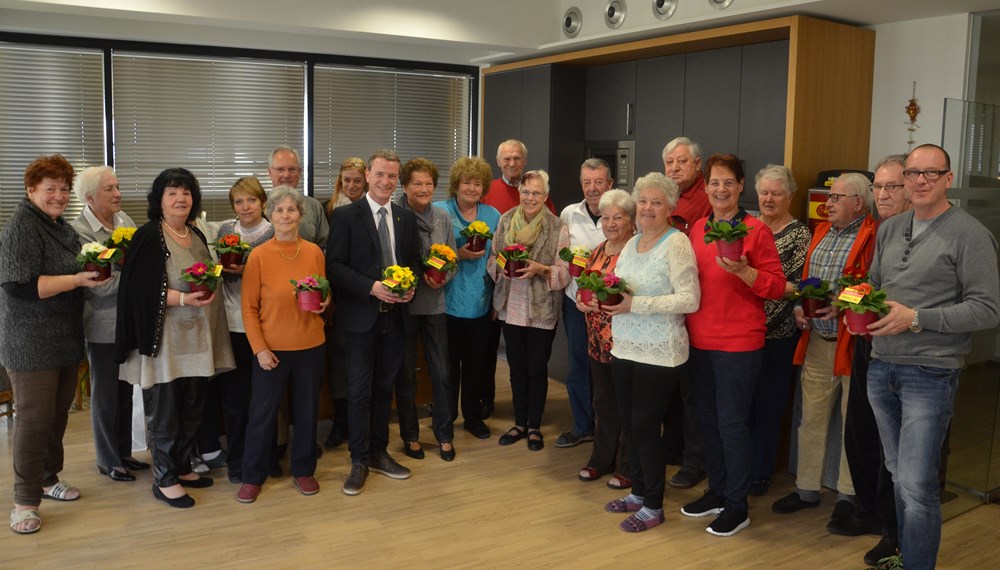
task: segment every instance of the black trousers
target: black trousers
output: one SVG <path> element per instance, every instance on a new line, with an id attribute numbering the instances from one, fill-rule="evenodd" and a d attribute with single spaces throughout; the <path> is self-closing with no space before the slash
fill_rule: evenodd
<path id="1" fill-rule="evenodd" d="M 496 371 L 497 365 L 499 344 L 503 327 L 503 322 L 498 319 L 491 318 L 492 310 L 487 315 L 489 325 L 486 331 L 486 340 L 484 346 L 484 371 L 482 401 L 482 405 L 493 405 L 495 401 L 496 381 Z"/>
<path id="2" fill-rule="evenodd" d="M 515 425 L 526 426 L 530 429 L 540 429 L 546 401 L 548 384 L 547 363 L 551 354 L 551 349 L 555 334 L 555 330 L 516 326 L 504 323 L 503 330 L 510 372 L 510 379 L 515 417 Z"/>
<path id="3" fill-rule="evenodd" d="M 261 486 L 266 479 L 271 457 L 278 409 L 287 390 L 291 405 L 294 409 L 293 422 L 294 436 L 291 447 L 291 472 L 294 477 L 311 476 L 315 473 L 316 461 L 316 449 L 319 393 L 324 370 L 324 344 L 309 349 L 290 351 L 273 351 L 280 363 L 273 370 L 264 370 L 255 359 L 252 374 L 252 393 L 249 422 L 246 432 L 246 446 L 242 466 L 242 482 Z"/>
<path id="4" fill-rule="evenodd" d="M 126 382 L 119 380 L 119 365 L 113 359 L 115 345 L 111 343 L 88 343 L 87 351 L 90 368 L 91 386 L 91 416 L 97 465 L 105 469 L 121 466 L 123 458 L 131 456 L 131 418 L 133 386 Z"/>
<path id="5" fill-rule="evenodd" d="M 860 515 L 866 519 L 880 521 L 883 527 L 883 536 L 898 545 L 898 529 L 894 487 L 890 473 L 886 467 L 875 416 L 867 395 L 867 382 L 868 370 L 871 359 L 871 342 L 859 336 L 855 338 L 855 348 L 848 397 L 848 405 L 844 428 L 844 440 L 845 452 L 854 485 Z"/>
<path id="6" fill-rule="evenodd" d="M 623 432 L 618 400 L 614 383 L 611 364 L 588 358 L 593 388 L 593 404 L 595 415 L 594 441 L 591 455 L 586 465 L 601 473 L 610 473 L 616 470 L 621 473 L 628 475 L 630 471 L 629 456 L 623 438 Z"/>
<path id="7" fill-rule="evenodd" d="M 453 427 L 455 416 L 451 410 L 452 393 L 454 389 L 449 369 L 447 317 L 444 313 L 430 315 L 409 315 L 411 331 L 404 341 L 404 360 L 397 379 L 395 388 L 396 404 L 401 437 L 404 442 L 418 441 L 419 435 L 418 415 L 415 401 L 417 384 L 416 371 L 417 341 L 421 340 L 432 386 L 433 401 L 432 430 L 438 443 L 452 442 L 454 435 Z"/>
<path id="8" fill-rule="evenodd" d="M 197 442 L 199 452 L 203 454 L 219 450 L 220 426 L 224 424 L 228 448 L 227 465 L 229 471 L 234 474 L 240 474 L 244 454 L 251 396 L 251 378 L 253 365 L 256 360 L 245 333 L 229 332 L 236 365 L 234 370 L 221 374 L 206 387 L 205 408 Z"/>
<path id="9" fill-rule="evenodd" d="M 614 358 L 611 364 L 613 381 L 617 398 L 625 443 L 630 459 L 630 470 L 628 475 L 632 480 L 632 493 L 643 498 L 643 506 L 653 509 L 662 509 L 665 481 L 666 455 L 661 439 L 660 426 L 671 397 L 678 393 L 685 366 L 673 368 L 640 363 L 628 360 Z"/>
<path id="10" fill-rule="evenodd" d="M 405 334 L 402 310 L 397 307 L 385 313 L 380 313 L 372 330 L 364 333 L 347 333 L 345 340 L 345 359 L 347 378 L 349 441 L 348 447 L 352 463 L 367 463 L 369 458 L 386 451 L 388 443 L 393 387 L 403 360 L 403 345 Z"/>
<path id="11" fill-rule="evenodd" d="M 462 416 L 466 422 L 482 421 L 482 406 L 488 394 L 495 393 L 495 383 L 496 347 L 491 351 L 488 341 L 494 326 L 488 311 L 484 316 L 474 319 L 447 316 L 448 338 L 449 373 L 452 380 L 451 400 L 450 404 L 452 417 L 457 419 L 460 399 Z M 494 373 L 491 377 L 486 370 L 486 361 L 489 357 L 493 359 Z"/>
<path id="12" fill-rule="evenodd" d="M 180 476 L 191 473 L 190 457 L 193 451 L 204 408 L 204 393 L 208 379 L 203 377 L 184 377 L 162 384 L 158 384 L 143 390 L 143 397 L 147 430 L 147 443 L 151 451 L 154 482 L 160 488 L 178 485 Z"/>

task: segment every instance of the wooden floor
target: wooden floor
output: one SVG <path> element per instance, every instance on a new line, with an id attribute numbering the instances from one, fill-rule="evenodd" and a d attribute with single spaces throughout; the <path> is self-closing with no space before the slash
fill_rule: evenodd
<path id="1" fill-rule="evenodd" d="M 622 516 L 603 512 L 604 503 L 622 494 L 605 487 L 603 482 L 582 483 L 575 476 L 590 454 L 589 444 L 562 450 L 552 445 L 559 433 L 571 423 L 565 387 L 552 381 L 543 429 L 547 445 L 542 452 L 530 453 L 523 443 L 499 448 L 495 438 L 512 423 L 507 382 L 499 381 L 497 412 L 488 422 L 495 436 L 482 442 L 456 427 L 457 460 L 445 464 L 431 448 L 423 462 L 403 457 L 395 440 L 389 451 L 414 472 L 411 480 L 397 481 L 373 473 L 363 494 L 348 498 L 340 488 L 350 469 L 346 448 L 324 453 L 316 475 L 323 490 L 308 498 L 296 492 L 288 476 L 267 482 L 257 503 L 243 506 L 234 499 L 236 490 L 218 470 L 213 488 L 191 490 L 198 503 L 192 510 L 174 510 L 152 498 L 150 472 L 142 472 L 135 483 L 116 483 L 96 473 L 88 411 L 72 414 L 65 439 L 67 460 L 63 478 L 82 489 L 83 498 L 75 503 L 42 503 L 43 529 L 27 537 L 0 530 L 0 568 L 391 568 L 602 568 L 623 565 L 656 568 L 863 568 L 862 556 L 876 541 L 875 537 L 845 538 L 827 534 L 825 524 L 833 505 L 829 492 L 820 508 L 788 516 L 773 515 L 769 504 L 792 489 L 792 478 L 779 474 L 769 496 L 751 501 L 751 526 L 733 538 L 717 538 L 703 531 L 709 520 L 687 518 L 678 512 L 683 503 L 696 499 L 705 488 L 666 491 L 667 523 L 645 533 L 629 535 L 617 530 Z M 1000 506 L 988 504 L 945 523 L 939 568 L 996 568 L 1000 555 Z M 12 497 L 11 443 L 6 421 L 0 420 L 0 497 Z M 434 445 L 426 418 L 421 431 L 425 448 Z M 508 377 L 502 362 L 497 377 Z M 327 426 L 320 424 L 321 439 Z"/>

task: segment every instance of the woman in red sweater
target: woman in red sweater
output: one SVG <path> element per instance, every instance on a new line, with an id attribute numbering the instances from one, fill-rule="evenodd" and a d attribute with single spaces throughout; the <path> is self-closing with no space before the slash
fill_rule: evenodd
<path id="1" fill-rule="evenodd" d="M 714 154 L 706 162 L 706 192 L 712 207 L 712 214 L 694 224 L 690 236 L 697 263 L 701 288 L 701 303 L 698 311 L 687 316 L 695 407 L 709 474 L 709 488 L 702 498 L 683 507 L 682 514 L 695 517 L 718 515 L 706 530 L 718 536 L 731 536 L 749 525 L 747 494 L 750 482 L 751 448 L 748 420 L 760 367 L 766 329 L 763 300 L 781 298 L 785 291 L 785 278 L 771 229 L 739 207 L 739 198 L 744 186 L 744 172 L 740 160 L 732 154 Z M 706 244 L 704 238 L 709 223 L 717 220 L 743 221 L 749 229 L 740 261 L 732 261 L 718 256 L 715 243 Z"/>
<path id="2" fill-rule="evenodd" d="M 328 294 L 317 311 L 299 310 L 292 282 L 314 275 L 326 277 L 324 256 L 318 246 L 299 237 L 298 226 L 302 216 L 304 199 L 301 193 L 288 186 L 280 186 L 271 191 L 268 207 L 275 238 L 252 250 L 244 268 L 242 291 L 242 313 L 248 341 L 256 358 L 251 375 L 251 400 L 242 470 L 242 484 L 236 499 L 244 504 L 255 501 L 267 476 L 276 425 L 276 415 L 287 387 L 294 414 L 294 439 L 291 451 L 291 470 L 296 488 L 304 495 L 317 494 L 319 486 L 314 477 L 317 457 L 315 444 L 320 387 L 324 369 L 324 322 L 321 314 L 331 300 Z"/>

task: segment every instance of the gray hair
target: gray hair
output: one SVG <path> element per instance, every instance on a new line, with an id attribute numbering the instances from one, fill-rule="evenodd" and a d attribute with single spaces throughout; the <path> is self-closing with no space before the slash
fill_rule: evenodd
<path id="1" fill-rule="evenodd" d="M 759 193 L 761 180 L 766 179 L 781 183 L 789 196 L 793 196 L 797 189 L 797 185 L 791 170 L 782 165 L 768 164 L 756 174 L 755 183 L 755 190 Z"/>
<path id="2" fill-rule="evenodd" d="M 76 195 L 81 203 L 87 204 L 87 198 L 95 195 L 98 189 L 102 176 L 107 173 L 115 174 L 114 170 L 109 166 L 95 166 L 86 168 L 77 175 L 75 186 Z"/>
<path id="3" fill-rule="evenodd" d="M 298 152 L 294 149 L 289 146 L 285 145 L 278 145 L 272 150 L 269 161 L 269 167 L 273 167 L 274 158 L 278 153 L 283 152 L 287 152 L 291 153 L 294 157 L 299 167 L 301 168 L 302 164 L 300 156 Z"/>
<path id="4" fill-rule="evenodd" d="M 632 194 L 632 199 L 637 203 L 640 191 L 650 188 L 655 188 L 660 190 L 671 211 L 676 207 L 679 197 L 679 188 L 673 180 L 661 173 L 656 172 L 653 172 L 641 177 L 635 182 Z"/>
<path id="5" fill-rule="evenodd" d="M 580 170 L 587 169 L 595 170 L 604 169 L 606 170 L 608 180 L 612 180 L 610 165 L 604 160 L 597 157 L 592 157 L 584 161 L 581 166 Z"/>
<path id="6" fill-rule="evenodd" d="M 667 143 L 662 152 L 662 159 L 665 160 L 667 155 L 674 150 L 677 146 L 682 145 L 687 146 L 693 158 L 697 159 L 701 157 L 701 150 L 699 145 L 687 137 L 681 136 L 682 137 L 677 137 Z"/>
<path id="7" fill-rule="evenodd" d="M 544 193 L 547 198 L 550 189 L 549 184 L 550 177 L 547 172 L 539 169 L 540 170 L 534 170 L 528 171 L 523 174 L 522 175 L 519 187 L 519 191 L 524 189 L 527 181 L 534 179 L 538 179 L 541 180 Z"/>
<path id="8" fill-rule="evenodd" d="M 299 212 L 305 214 L 304 205 L 304 198 L 302 193 L 298 190 L 288 185 L 280 185 L 272 189 L 268 197 L 267 204 L 268 213 L 272 212 L 274 207 L 287 198 L 293 199 Z"/>
<path id="9" fill-rule="evenodd" d="M 902 154 L 890 154 L 880 160 L 876 166 L 875 171 L 885 166 L 889 165 L 896 164 L 905 169 L 906 155 Z"/>
<path id="10" fill-rule="evenodd" d="M 497 160 L 500 160 L 502 152 L 502 148 L 505 146 L 516 146 L 520 147 L 521 152 L 524 159 L 527 160 L 528 152 L 526 145 L 522 141 L 515 139 L 507 139 L 499 144 L 497 148 Z"/>
<path id="11" fill-rule="evenodd" d="M 874 199 L 871 187 L 871 182 L 865 175 L 858 173 L 844 173 L 836 180 L 844 183 L 847 187 L 854 190 L 860 198 L 865 208 L 866 212 L 871 212 L 874 204 Z"/>
<path id="12" fill-rule="evenodd" d="M 636 205 L 635 201 L 629 193 L 620 189 L 612 189 L 603 194 L 599 202 L 599 211 L 603 214 L 606 208 L 612 206 L 616 206 L 620 208 L 634 221 L 636 212 Z"/>

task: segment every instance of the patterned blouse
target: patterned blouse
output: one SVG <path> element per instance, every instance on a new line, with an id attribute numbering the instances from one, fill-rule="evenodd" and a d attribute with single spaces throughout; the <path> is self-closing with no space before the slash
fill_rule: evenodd
<path id="1" fill-rule="evenodd" d="M 612 337 L 611 330 L 612 316 L 602 311 L 585 313 L 588 338 L 588 353 L 591 359 L 604 363 L 610 363 L 611 359 Z M 585 271 L 597 270 L 603 273 L 614 271 L 619 255 L 608 255 L 605 250 L 607 242 L 603 241 L 591 253 Z"/>
<path id="2" fill-rule="evenodd" d="M 794 220 L 783 229 L 774 235 L 775 243 L 787 282 L 796 283 L 801 279 L 803 268 L 811 237 L 808 227 L 798 220 Z M 780 339 L 792 337 L 797 331 L 793 315 L 794 300 L 783 298 L 778 300 L 765 300 L 764 307 L 766 318 L 766 339 Z"/>

